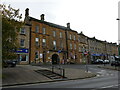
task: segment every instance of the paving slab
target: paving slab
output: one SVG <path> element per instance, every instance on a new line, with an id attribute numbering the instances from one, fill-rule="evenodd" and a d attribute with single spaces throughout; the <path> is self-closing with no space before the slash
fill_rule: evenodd
<path id="1" fill-rule="evenodd" d="M 36 83 L 45 82 L 52 82 L 53 80 L 49 78 L 48 78 L 45 76 L 34 71 L 37 70 L 43 70 L 41 69 L 52 70 L 49 68 L 45 68 L 40 66 L 24 65 L 17 65 L 16 67 L 12 68 L 3 68 L 2 73 L 3 77 L 2 78 L 2 85 L 5 86 L 13 85 L 28 84 Z M 65 77 L 69 78 L 67 80 L 75 79 L 79 79 L 88 78 L 96 76 L 95 74 L 89 72 L 85 72 L 84 70 L 79 69 L 65 68 Z"/>

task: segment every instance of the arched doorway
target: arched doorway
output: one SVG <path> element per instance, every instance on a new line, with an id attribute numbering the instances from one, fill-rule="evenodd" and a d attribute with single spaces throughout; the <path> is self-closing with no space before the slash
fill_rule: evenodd
<path id="1" fill-rule="evenodd" d="M 59 64 L 60 60 L 58 55 L 57 54 L 53 54 L 52 57 L 52 64 Z"/>

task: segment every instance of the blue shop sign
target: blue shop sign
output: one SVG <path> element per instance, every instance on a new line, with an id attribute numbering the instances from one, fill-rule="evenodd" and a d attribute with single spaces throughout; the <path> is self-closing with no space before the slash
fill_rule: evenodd
<path id="1" fill-rule="evenodd" d="M 61 53 L 61 50 L 58 50 L 58 53 Z"/>
<path id="2" fill-rule="evenodd" d="M 28 53 L 28 49 L 25 49 L 21 48 L 17 50 L 16 53 Z"/>

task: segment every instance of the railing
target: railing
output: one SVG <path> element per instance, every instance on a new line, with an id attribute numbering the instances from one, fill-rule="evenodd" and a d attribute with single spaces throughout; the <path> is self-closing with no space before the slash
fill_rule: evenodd
<path id="1" fill-rule="evenodd" d="M 62 78 L 65 78 L 65 69 L 60 66 L 52 66 L 52 72 L 60 74 L 60 75 L 64 77 Z"/>

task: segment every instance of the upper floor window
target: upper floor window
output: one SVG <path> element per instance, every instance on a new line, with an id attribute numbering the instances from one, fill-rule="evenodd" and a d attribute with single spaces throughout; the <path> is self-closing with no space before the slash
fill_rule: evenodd
<path id="1" fill-rule="evenodd" d="M 21 39 L 20 42 L 20 46 L 25 46 L 25 39 Z"/>
<path id="2" fill-rule="evenodd" d="M 35 43 L 37 47 L 39 44 L 39 38 L 35 38 Z"/>
<path id="3" fill-rule="evenodd" d="M 70 43 L 70 49 L 72 49 L 72 43 Z"/>
<path id="4" fill-rule="evenodd" d="M 46 28 L 42 28 L 42 33 L 45 34 L 46 34 Z"/>
<path id="5" fill-rule="evenodd" d="M 63 42 L 61 40 L 60 45 L 61 50 L 63 47 Z"/>
<path id="6" fill-rule="evenodd" d="M 79 52 L 81 52 L 81 47 L 79 45 Z"/>
<path id="7" fill-rule="evenodd" d="M 53 31 L 53 37 L 56 37 L 56 31 Z"/>
<path id="8" fill-rule="evenodd" d="M 80 37 L 78 37 L 78 41 L 80 42 Z"/>
<path id="9" fill-rule="evenodd" d="M 70 33 L 70 39 L 72 39 L 72 35 Z"/>
<path id="10" fill-rule="evenodd" d="M 53 41 L 53 47 L 56 51 L 56 41 Z"/>
<path id="11" fill-rule="evenodd" d="M 20 29 L 20 34 L 25 34 L 25 28 L 23 27 L 21 28 Z"/>
<path id="12" fill-rule="evenodd" d="M 75 34 L 74 36 L 74 40 L 76 40 Z"/>
<path id="13" fill-rule="evenodd" d="M 38 58 L 39 54 L 37 50 L 35 53 L 35 58 L 38 59 L 39 57 Z"/>
<path id="14" fill-rule="evenodd" d="M 36 26 L 35 28 L 35 32 L 38 33 L 39 33 L 39 26 Z"/>
<path id="15" fill-rule="evenodd" d="M 60 38 L 62 38 L 62 32 L 60 32 Z"/>
<path id="16" fill-rule="evenodd" d="M 76 51 L 76 44 L 74 44 L 74 48 Z"/>
<path id="17" fill-rule="evenodd" d="M 46 39 L 43 39 L 42 43 L 43 41 L 43 46 L 46 46 Z"/>

